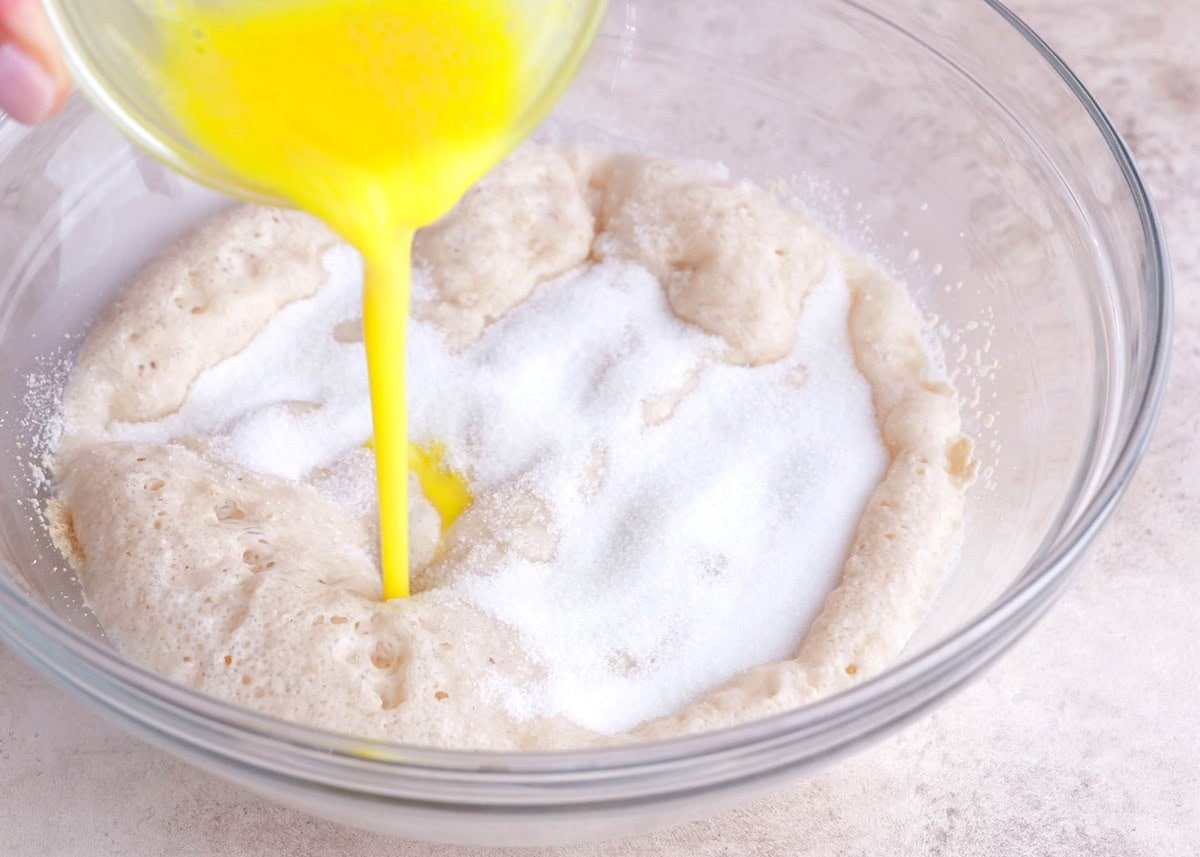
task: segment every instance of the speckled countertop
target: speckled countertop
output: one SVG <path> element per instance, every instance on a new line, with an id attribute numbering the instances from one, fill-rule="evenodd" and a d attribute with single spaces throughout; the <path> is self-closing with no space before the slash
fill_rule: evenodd
<path id="1" fill-rule="evenodd" d="M 1013 7 L 1059 52 L 1095 93 L 1131 145 L 1158 204 L 1173 256 L 1177 295 L 1173 375 L 1155 441 L 1123 504 L 1068 594 L 1018 648 L 978 682 L 915 725 L 812 779 L 734 812 L 642 839 L 544 854 L 600 855 L 1098 855 L 1163 857 L 1200 854 L 1200 590 L 1196 557 L 1200 550 L 1200 293 L 1200 102 L 1199 5 L 1193 0 L 1017 0 Z M 249 855 L 422 855 L 481 854 L 377 837 L 281 809 L 188 767 L 122 733 L 52 687 L 6 651 L 0 651 L 0 853 L 7 857 Z"/>

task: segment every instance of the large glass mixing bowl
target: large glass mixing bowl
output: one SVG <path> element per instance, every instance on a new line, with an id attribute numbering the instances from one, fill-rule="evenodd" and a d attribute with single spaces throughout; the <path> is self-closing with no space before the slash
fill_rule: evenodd
<path id="1" fill-rule="evenodd" d="M 1060 592 L 1119 497 L 1147 441 L 1163 386 L 1170 307 L 1167 264 L 1152 207 L 1126 148 L 1084 87 L 1034 34 L 997 3 L 875 0 L 765 0 L 736 4 L 698 0 L 612 2 L 604 29 L 587 64 L 542 134 L 715 160 L 802 203 L 909 285 L 963 397 L 966 428 L 977 440 L 983 471 L 971 493 L 960 563 L 901 664 L 847 692 L 778 717 L 685 739 L 596 751 L 526 754 L 447 752 L 360 740 L 272 720 L 176 686 L 125 661 L 105 641 L 38 520 L 47 488 L 31 477 L 38 411 L 45 408 L 57 360 L 138 265 L 223 199 L 166 170 L 77 100 L 56 123 L 30 131 L 0 120 L 0 504 L 0 638 L 46 675 L 131 731 L 187 760 L 280 801 L 348 823 L 418 838 L 491 844 L 559 842 L 628 834 L 711 812 L 806 774 L 895 729 L 971 679 L 1022 635 Z"/>

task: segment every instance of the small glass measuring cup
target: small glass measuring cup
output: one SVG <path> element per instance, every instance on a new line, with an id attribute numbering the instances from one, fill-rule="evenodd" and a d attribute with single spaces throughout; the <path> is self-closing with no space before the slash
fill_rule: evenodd
<path id="1" fill-rule="evenodd" d="M 136 143 L 174 169 L 191 178 L 231 195 L 259 203 L 287 204 L 275 194 L 232 173 L 221 162 L 190 139 L 165 104 L 155 69 L 167 29 L 164 24 L 186 14 L 182 4 L 171 0 L 44 0 L 45 9 L 64 49 L 66 60 L 83 95 Z M 520 117 L 511 130 L 513 144 L 523 138 L 548 113 L 579 67 L 603 18 L 606 0 L 513 0 L 532 25 L 521 73 L 528 85 L 521 88 L 528 96 Z M 192 0 L 210 8 L 265 0 Z"/>

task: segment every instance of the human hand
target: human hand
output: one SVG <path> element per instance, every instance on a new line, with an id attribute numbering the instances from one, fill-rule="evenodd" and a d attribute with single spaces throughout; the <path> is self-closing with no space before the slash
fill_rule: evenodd
<path id="1" fill-rule="evenodd" d="M 50 118 L 61 108 L 69 92 L 70 82 L 52 31 L 37 0 L 0 0 L 0 109 L 19 122 L 33 124 Z"/>

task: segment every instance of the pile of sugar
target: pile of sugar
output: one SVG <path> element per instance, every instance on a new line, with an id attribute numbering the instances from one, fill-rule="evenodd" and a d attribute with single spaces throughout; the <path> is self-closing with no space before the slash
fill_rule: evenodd
<path id="1" fill-rule="evenodd" d="M 203 372 L 191 385 L 185 402 L 177 412 L 158 421 L 113 424 L 114 439 L 160 443 L 197 436 L 213 437 L 213 454 L 256 471 L 298 480 L 315 468 L 326 466 L 348 449 L 366 442 L 371 432 L 369 389 L 360 330 L 362 270 L 361 261 L 353 249 L 341 244 L 325 254 L 323 261 L 329 280 L 314 297 L 283 307 L 243 351 Z"/>
<path id="2" fill-rule="evenodd" d="M 719 360 L 721 342 L 674 317 L 655 278 L 638 266 L 611 263 L 582 269 L 545 284 L 465 351 L 454 354 L 434 327 L 414 321 L 410 335 L 410 423 L 414 441 L 442 443 L 479 498 L 516 492 L 545 506 L 556 548 L 548 562 L 524 558 L 518 550 L 467 552 L 436 579 L 516 630 L 540 677 L 523 687 L 495 682 L 494 691 L 516 716 L 560 715 L 598 732 L 617 733 L 674 710 L 747 668 L 791 656 L 837 580 L 862 509 L 887 467 L 867 384 L 856 368 L 846 321 L 851 295 L 837 270 L 807 296 L 794 352 L 779 362 L 751 369 Z M 161 443 L 199 435 L 211 436 L 210 453 L 262 472 L 332 484 L 356 506 L 370 495 L 371 470 L 354 451 L 369 436 L 370 415 L 362 344 L 346 334 L 357 314 L 360 273 L 354 255 L 339 247 L 325 258 L 330 281 L 315 297 L 282 310 L 246 349 L 197 378 L 181 411 L 158 422 L 120 425 L 118 436 Z"/>

